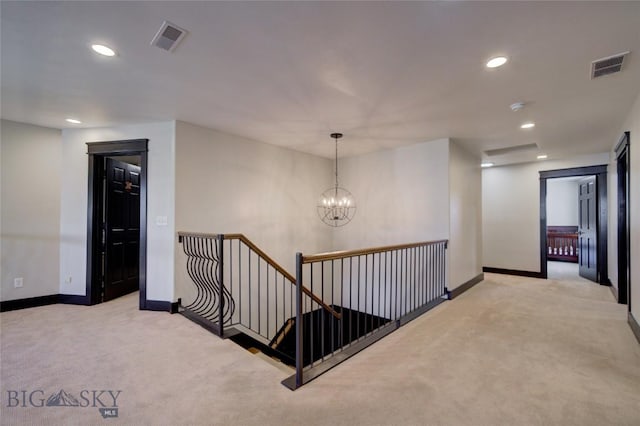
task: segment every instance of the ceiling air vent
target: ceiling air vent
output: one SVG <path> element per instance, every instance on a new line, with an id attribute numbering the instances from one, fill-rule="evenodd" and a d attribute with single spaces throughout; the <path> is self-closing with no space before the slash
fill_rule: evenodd
<path id="1" fill-rule="evenodd" d="M 625 57 L 629 54 L 628 50 L 627 52 L 620 53 L 615 55 L 593 61 L 591 65 L 591 79 L 607 75 L 614 73 L 620 72 L 622 69 Z"/>
<path id="2" fill-rule="evenodd" d="M 490 157 L 495 156 L 510 154 L 522 152 L 527 151 L 537 150 L 538 148 L 537 144 L 533 143 L 532 144 L 520 145 L 509 147 L 490 150 L 484 151 L 485 154 Z"/>
<path id="3" fill-rule="evenodd" d="M 167 21 L 164 21 L 161 27 L 154 37 L 151 43 L 152 45 L 171 52 L 176 48 L 178 44 L 186 35 L 187 31 Z"/>

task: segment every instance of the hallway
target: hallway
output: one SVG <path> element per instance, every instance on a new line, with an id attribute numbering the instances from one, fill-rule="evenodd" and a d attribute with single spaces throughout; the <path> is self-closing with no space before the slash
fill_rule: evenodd
<path id="1" fill-rule="evenodd" d="M 0 422 L 4 425 L 31 424 L 138 424 L 161 425 L 189 424 L 250 425 L 406 425 L 429 424 L 456 425 L 609 425 L 640 424 L 640 347 L 627 324 L 626 307 L 615 303 L 609 289 L 595 284 L 486 274 L 486 280 L 456 299 L 438 306 L 294 393 L 280 384 L 288 373 L 226 340 L 221 340 L 178 315 L 137 310 L 137 293 L 93 307 L 58 305 L 1 313 L 2 411 Z M 121 390 L 117 400 L 118 419 L 103 420 L 97 407 L 7 407 L 9 390 L 41 390 L 44 398 L 63 390 L 79 399 L 82 390 Z"/>

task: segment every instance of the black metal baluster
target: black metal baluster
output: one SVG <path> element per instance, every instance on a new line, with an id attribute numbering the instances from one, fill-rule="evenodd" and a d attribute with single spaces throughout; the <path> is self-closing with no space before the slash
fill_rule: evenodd
<path id="1" fill-rule="evenodd" d="M 269 295 L 269 284 L 270 286 L 269 277 L 269 264 L 265 262 L 266 287 L 266 335 L 268 339 L 268 337 L 270 333 L 270 304 L 271 306 Z"/>
<path id="2" fill-rule="evenodd" d="M 314 311 L 313 304 L 313 298 L 310 301 L 310 340 L 310 365 L 313 366 L 314 362 L 314 345 L 315 337 L 313 311 Z M 313 274 L 313 267 L 314 263 L 312 261 L 310 264 L 310 290 L 312 294 L 314 294 L 313 285 L 314 285 Z"/>
<path id="3" fill-rule="evenodd" d="M 395 281 L 394 279 L 395 295 L 394 308 L 395 312 L 394 315 L 394 319 L 398 319 L 399 317 L 399 308 L 398 304 L 399 304 L 398 290 L 399 286 L 398 277 L 398 255 L 399 251 L 397 249 L 395 252 Z"/>
<path id="4" fill-rule="evenodd" d="M 242 283 L 242 267 L 241 269 L 242 263 L 241 242 L 242 241 L 238 240 L 238 272 L 239 294 L 239 307 L 240 305 L 239 314 L 239 323 L 243 325 L 242 318 L 243 307 L 242 300 L 242 292 L 243 288 Z"/>
<path id="5" fill-rule="evenodd" d="M 247 247 L 248 259 L 248 286 L 249 294 L 248 292 L 249 313 L 248 311 L 249 319 L 249 329 L 252 329 L 252 289 L 251 282 L 252 284 L 251 275 L 252 270 L 251 265 L 251 253 L 252 251 L 250 247 Z"/>
<path id="6" fill-rule="evenodd" d="M 278 327 L 277 323 L 278 313 L 278 295 L 277 282 L 278 284 L 277 277 L 277 271 L 274 267 L 274 295 L 275 305 L 274 326 L 275 326 L 274 335 L 277 333 Z M 269 339 L 271 339 L 271 335 L 269 335 Z"/>
<path id="7" fill-rule="evenodd" d="M 364 315 L 365 313 L 364 320 L 364 327 L 363 334 L 366 335 L 367 333 L 367 316 L 366 318 L 367 311 L 366 313 L 367 309 L 368 293 L 367 295 L 368 281 L 368 255 L 365 255 L 364 282 Z"/>
<path id="8" fill-rule="evenodd" d="M 358 307 L 357 311 L 358 313 L 356 318 L 357 328 L 356 327 L 357 339 L 359 340 L 361 335 L 360 326 L 360 308 L 361 310 L 360 301 L 360 285 L 361 273 L 360 268 L 361 260 L 361 256 L 358 256 L 357 275 L 357 291 L 358 289 L 357 295 Z"/>
<path id="9" fill-rule="evenodd" d="M 340 293 L 341 313 L 339 334 L 340 336 L 340 349 L 344 346 L 344 309 L 345 304 L 344 297 L 345 296 L 344 291 L 344 258 L 341 258 L 341 268 L 340 289 Z"/>
<path id="10" fill-rule="evenodd" d="M 257 314 L 258 328 L 257 329 L 259 334 L 261 335 L 261 307 L 263 300 L 261 290 L 261 261 L 260 257 L 256 253 L 257 261 L 257 271 L 256 269 L 257 277 L 257 307 L 258 311 Z"/>
<path id="11" fill-rule="evenodd" d="M 414 246 L 411 250 L 411 256 L 413 256 L 413 309 L 415 310 L 420 304 L 420 286 L 418 276 L 419 278 L 418 265 L 418 248 Z"/>
<path id="12" fill-rule="evenodd" d="M 320 347 L 321 355 L 320 357 L 322 361 L 324 361 L 325 345 L 325 309 L 320 308 Z M 324 275 L 324 269 L 325 263 L 323 260 L 320 264 L 321 268 L 321 294 L 320 299 L 324 302 L 325 298 L 324 297 L 325 292 L 324 291 L 324 284 L 325 280 Z"/>
<path id="13" fill-rule="evenodd" d="M 350 268 L 349 295 L 349 345 L 353 340 L 352 334 L 353 324 L 352 320 L 353 304 L 353 267 L 353 257 L 349 257 Z"/>
<path id="14" fill-rule="evenodd" d="M 375 327 L 379 329 L 382 316 L 382 314 L 380 310 L 381 304 L 381 290 L 382 286 L 381 277 L 381 269 L 382 253 L 378 253 L 378 296 L 377 317 L 377 327 Z"/>
<path id="15" fill-rule="evenodd" d="M 228 268 L 229 272 L 229 283 L 230 299 L 234 301 L 233 294 L 233 249 L 232 251 L 233 245 L 233 240 L 227 240 L 228 242 L 229 264 Z M 233 318 L 233 312 L 232 315 L 230 319 L 230 323 L 234 325 Z M 226 254 L 226 249 L 225 252 Z"/>
<path id="16" fill-rule="evenodd" d="M 335 310 L 334 290 L 335 282 L 335 260 L 331 260 L 331 302 L 330 306 Z M 331 323 L 331 355 L 335 354 L 334 353 L 335 345 L 335 318 L 332 314 L 329 319 Z"/>
<path id="17" fill-rule="evenodd" d="M 296 256 L 296 387 L 302 386 L 303 382 L 303 326 L 302 303 L 302 253 L 297 253 Z"/>
<path id="18" fill-rule="evenodd" d="M 224 333 L 224 300 L 223 296 L 224 292 L 224 280 L 223 273 L 224 275 L 223 264 L 224 242 L 224 235 L 220 234 L 218 241 L 219 248 L 218 257 L 218 271 L 219 275 L 218 279 L 219 283 L 219 309 L 218 313 L 219 323 L 219 336 L 222 337 Z"/>

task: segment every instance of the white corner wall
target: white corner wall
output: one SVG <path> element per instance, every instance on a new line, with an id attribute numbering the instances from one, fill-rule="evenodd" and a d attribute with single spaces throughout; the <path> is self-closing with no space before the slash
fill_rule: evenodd
<path id="1" fill-rule="evenodd" d="M 450 203 L 450 223 L 448 256 L 449 260 L 449 290 L 453 289 L 482 274 L 482 192 L 480 158 L 471 154 L 452 141 L 450 145 L 449 173 Z"/>
<path id="2" fill-rule="evenodd" d="M 56 294 L 58 293 L 59 257 L 60 236 L 59 238 L 61 163 L 61 131 L 32 125 L 3 120 L 0 125 L 1 129 L 0 145 L 1 165 L 1 210 L 0 219 L 1 241 L 1 255 L 0 270 L 1 279 L 0 300 L 4 301 Z M 14 278 L 23 278 L 23 288 L 14 288 Z"/>
<path id="3" fill-rule="evenodd" d="M 348 225 L 334 229 L 334 250 L 343 250 L 432 240 L 449 239 L 449 139 L 441 139 L 400 148 L 379 151 L 360 156 L 345 158 L 339 161 L 339 174 L 340 184 L 352 192 L 357 204 L 357 211 L 355 217 Z M 326 187 L 332 186 L 330 179 Z"/>
<path id="4" fill-rule="evenodd" d="M 498 268 L 534 272 L 540 272 L 540 217 L 539 194 L 539 171 L 609 164 L 609 154 L 605 153 L 558 161 L 548 161 L 487 168 L 482 171 L 482 200 L 483 258 L 484 266 Z"/>
<path id="5" fill-rule="evenodd" d="M 241 233 L 245 235 L 290 272 L 295 273 L 295 252 L 300 251 L 308 254 L 332 250 L 331 230 L 320 221 L 316 212 L 317 199 L 323 190 L 332 183 L 331 164 L 330 160 L 254 141 L 184 122 L 176 122 L 176 231 L 210 233 Z"/>
<path id="6" fill-rule="evenodd" d="M 579 183 L 574 180 L 566 180 L 561 178 L 559 179 L 547 179 L 547 226 L 578 226 L 579 221 L 578 210 L 578 199 Z"/>
<path id="7" fill-rule="evenodd" d="M 60 247 L 60 294 L 85 295 L 86 291 L 88 172 L 87 142 L 109 141 L 133 139 L 149 139 L 148 166 L 147 221 L 147 300 L 173 301 L 174 252 L 175 238 L 174 212 L 175 198 L 175 122 L 163 122 L 107 128 L 81 129 L 63 129 L 62 154 L 63 158 L 60 221 L 61 242 Z M 168 226 L 157 226 L 155 218 L 159 216 L 167 216 Z"/>

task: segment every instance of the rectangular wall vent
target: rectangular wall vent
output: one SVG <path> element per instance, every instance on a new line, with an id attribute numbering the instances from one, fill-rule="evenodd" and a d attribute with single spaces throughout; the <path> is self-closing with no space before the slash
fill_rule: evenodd
<path id="1" fill-rule="evenodd" d="M 604 58 L 599 59 L 591 63 L 591 79 L 596 78 L 614 73 L 621 72 L 624 62 L 624 60 L 629 53 L 628 51 L 621 53 L 615 55 Z"/>
<path id="2" fill-rule="evenodd" d="M 490 157 L 495 156 L 510 154 L 518 152 L 537 150 L 538 148 L 537 144 L 533 143 L 532 144 L 520 145 L 509 147 L 503 148 L 484 151 L 485 154 Z"/>
<path id="3" fill-rule="evenodd" d="M 174 50 L 182 39 L 187 35 L 187 31 L 167 21 L 164 21 L 161 27 L 152 40 L 151 44 L 162 49 L 170 52 Z"/>

